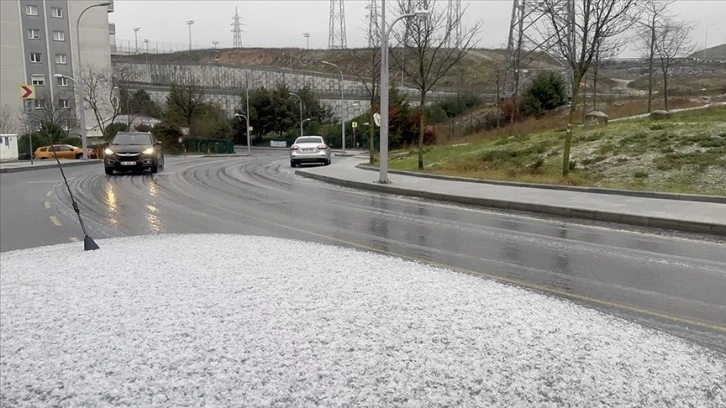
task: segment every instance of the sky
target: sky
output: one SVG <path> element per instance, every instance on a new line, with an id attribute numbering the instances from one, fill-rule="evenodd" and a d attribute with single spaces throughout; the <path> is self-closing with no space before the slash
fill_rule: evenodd
<path id="1" fill-rule="evenodd" d="M 155 42 L 160 49 L 186 49 L 189 42 L 189 27 L 186 22 L 193 19 L 192 42 L 194 47 L 213 47 L 213 41 L 219 41 L 219 47 L 230 47 L 232 43 L 232 18 L 237 8 L 243 24 L 242 42 L 244 47 L 307 47 L 303 33 L 310 33 L 309 42 L 310 48 L 327 48 L 330 5 L 330 0 L 273 1 L 269 0 L 235 1 L 190 0 L 186 1 L 162 0 L 115 0 L 115 10 L 110 16 L 110 21 L 116 23 L 117 45 L 135 47 L 134 27 L 139 27 L 138 42 L 143 45 L 143 39 L 148 39 L 153 50 Z M 672 9 L 679 19 L 694 23 L 692 35 L 700 50 L 706 42 L 710 46 L 726 43 L 726 0 L 677 0 Z M 512 0 L 480 0 L 476 1 L 462 1 L 462 6 L 468 6 L 463 25 L 470 25 L 479 20 L 483 20 L 483 27 L 478 45 L 483 48 L 500 48 L 506 43 L 511 15 Z M 349 47 L 366 46 L 367 12 L 367 1 L 345 0 L 345 7 L 347 43 Z M 386 17 L 390 24 L 396 14 L 390 10 Z M 387 0 L 389 11 L 397 0 Z M 437 0 L 440 6 L 446 5 L 447 0 Z"/>
<path id="2" fill-rule="evenodd" d="M 3 402 L 12 407 L 62 406 L 273 406 L 504 406 L 508 407 L 557 406 L 618 407 L 623 406 L 726 406 L 726 390 L 723 386 L 726 357 L 680 338 L 569 302 L 478 277 L 379 254 L 295 240 L 239 235 L 195 234 L 128 237 L 96 240 L 101 249 L 85 252 L 81 242 L 0 253 L 0 289 L 2 293 L 0 359 Z M 134 267 L 121 267 L 132 254 Z"/>

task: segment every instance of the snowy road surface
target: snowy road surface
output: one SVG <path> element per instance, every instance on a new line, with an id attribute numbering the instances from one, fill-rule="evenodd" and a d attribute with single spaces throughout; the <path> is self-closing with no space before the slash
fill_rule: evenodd
<path id="1" fill-rule="evenodd" d="M 162 235 L 98 240 L 101 250 L 83 253 L 80 242 L 1 253 L 0 289 L 2 296 L 0 343 L 1 405 L 10 407 L 75 406 L 422 406 L 585 407 L 726 406 L 726 356 L 678 338 L 609 315 L 557 299 L 475 277 L 389 257 L 299 241 L 237 235 Z"/>

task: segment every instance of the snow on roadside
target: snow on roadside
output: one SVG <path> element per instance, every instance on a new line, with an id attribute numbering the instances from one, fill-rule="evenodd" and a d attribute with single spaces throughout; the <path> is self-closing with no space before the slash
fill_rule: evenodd
<path id="1" fill-rule="evenodd" d="M 564 301 L 463 274 L 388 257 L 341 248 L 273 238 L 226 235 L 159 235 L 98 240 L 102 250 L 84 252 L 78 243 L 2 253 L 0 279 L 0 405 L 18 407 L 53 406 L 341 406 L 486 406 L 531 407 L 726 406 L 726 357 L 677 338 Z"/>

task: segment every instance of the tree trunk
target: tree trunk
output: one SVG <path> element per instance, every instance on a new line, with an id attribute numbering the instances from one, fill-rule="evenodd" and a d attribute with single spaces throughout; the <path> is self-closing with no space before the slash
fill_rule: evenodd
<path id="1" fill-rule="evenodd" d="M 424 128 L 425 120 L 425 109 L 426 93 L 422 91 L 421 96 L 419 109 L 420 109 L 419 135 L 418 152 L 418 170 L 424 170 L 423 155 Z"/>
<path id="2" fill-rule="evenodd" d="M 650 48 L 649 55 L 648 85 L 648 94 L 647 109 L 648 113 L 651 113 L 652 109 L 653 78 L 653 71 L 655 48 L 655 37 L 656 33 L 655 22 L 654 20 L 650 28 L 651 30 Z"/>
<path id="3" fill-rule="evenodd" d="M 374 119 L 373 104 L 371 104 L 369 119 L 369 129 L 368 127 L 369 135 L 369 164 L 372 165 L 375 163 L 375 140 L 374 142 L 375 134 L 375 124 Z"/>
<path id="4" fill-rule="evenodd" d="M 665 68 L 663 77 L 664 83 L 663 89 L 664 93 L 664 107 L 667 112 L 669 110 L 668 101 L 668 69 L 666 69 Z M 668 64 L 668 62 L 665 63 Z"/>
<path id="5" fill-rule="evenodd" d="M 597 87 L 598 73 L 598 69 L 594 69 L 593 74 L 593 110 L 597 110 Z"/>
<path id="6" fill-rule="evenodd" d="M 571 143 L 572 143 L 573 123 L 575 117 L 576 111 L 577 96 L 579 92 L 580 83 L 582 79 L 582 75 L 576 75 L 574 82 L 573 80 L 572 100 L 568 114 L 566 135 L 563 156 L 563 164 L 562 171 L 563 177 L 567 177 L 569 175 Z"/>

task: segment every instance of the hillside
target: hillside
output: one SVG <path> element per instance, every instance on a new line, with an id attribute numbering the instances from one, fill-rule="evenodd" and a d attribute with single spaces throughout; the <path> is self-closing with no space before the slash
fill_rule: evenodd
<path id="1" fill-rule="evenodd" d="M 711 60 L 715 60 L 726 61 L 726 44 L 722 44 L 712 47 L 708 48 L 704 50 L 697 51 L 688 56 L 691 58 L 697 58 L 695 59 L 703 58 L 705 54 L 707 59 Z"/>
<path id="2" fill-rule="evenodd" d="M 562 116 L 555 112 L 551 118 L 539 121 L 540 127 L 552 130 L 537 130 L 533 123 L 532 132 L 509 134 L 481 133 L 445 146 L 431 146 L 426 148 L 424 156 L 425 172 L 479 178 L 555 184 L 567 184 L 655 191 L 726 195 L 726 105 L 677 113 L 669 120 L 653 121 L 648 118 L 611 123 L 606 127 L 576 131 L 573 140 L 571 159 L 573 169 L 568 179 L 561 178 L 561 168 L 563 143 Z M 417 170 L 417 149 L 391 152 L 390 168 L 413 171 Z"/>

